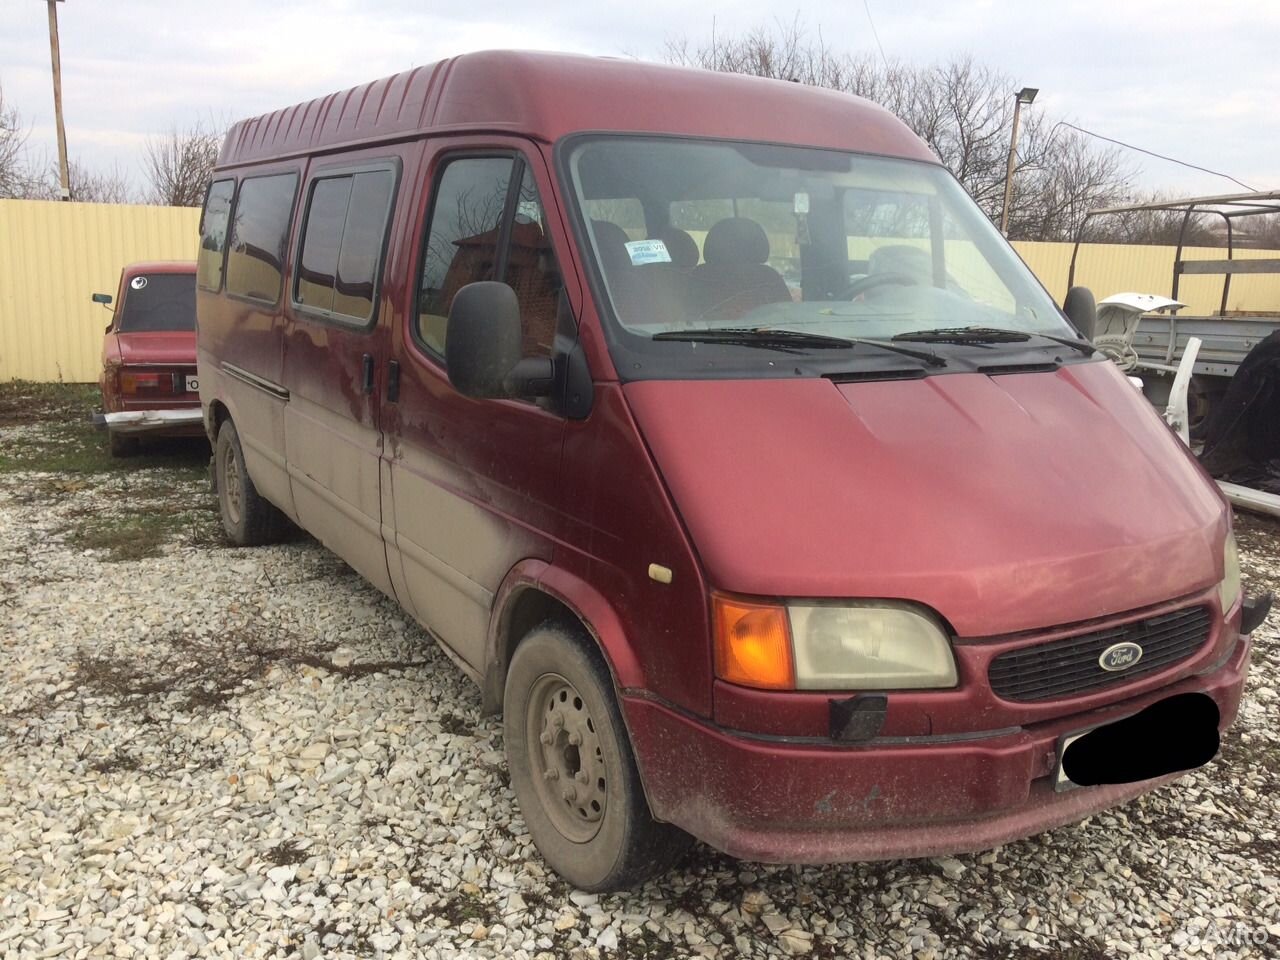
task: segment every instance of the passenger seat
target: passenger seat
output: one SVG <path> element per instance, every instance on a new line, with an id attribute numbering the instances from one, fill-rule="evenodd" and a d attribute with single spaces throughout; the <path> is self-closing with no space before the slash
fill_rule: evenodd
<path id="1" fill-rule="evenodd" d="M 736 319 L 759 307 L 772 303 L 791 302 L 790 292 L 781 274 L 767 264 L 770 251 L 768 238 L 761 224 L 747 218 L 733 217 L 718 221 L 707 234 L 703 248 L 704 263 L 693 270 L 695 292 L 703 319 L 718 320 Z"/>
<path id="2" fill-rule="evenodd" d="M 592 229 L 598 253 L 616 312 L 623 323 L 633 327 L 681 325 L 693 319 L 698 315 L 689 292 L 690 282 L 689 271 L 696 265 L 698 257 L 696 241 L 682 231 L 661 231 L 651 239 L 663 240 L 672 261 L 633 265 L 626 244 L 629 239 L 621 227 L 609 221 L 592 220 Z"/>

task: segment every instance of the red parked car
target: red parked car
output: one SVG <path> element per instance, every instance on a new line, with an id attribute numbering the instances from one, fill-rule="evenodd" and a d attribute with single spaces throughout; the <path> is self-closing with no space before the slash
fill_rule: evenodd
<path id="1" fill-rule="evenodd" d="M 203 436 L 196 366 L 195 317 L 195 264 L 191 262 L 145 262 L 128 265 L 122 270 L 112 322 L 107 326 L 103 344 L 101 386 L 103 413 L 94 415 L 95 423 L 107 430 L 113 457 L 136 453 L 141 437 Z M 109 306 L 114 300 L 109 294 L 93 294 L 93 301 Z"/>
<path id="2" fill-rule="evenodd" d="M 1077 288 L 1060 310 L 931 150 L 887 111 L 854 97 L 782 82 L 613 60 L 519 52 L 463 56 L 239 123 L 228 132 L 206 199 L 198 264 L 199 378 L 224 527 L 239 545 L 269 542 L 293 519 L 411 613 L 481 687 L 484 708 L 502 712 L 511 782 L 533 840 L 554 869 L 584 889 L 624 887 L 666 866 L 694 836 L 737 857 L 812 863 L 981 849 L 1079 819 L 1208 761 L 1238 709 L 1254 628 L 1268 607 L 1243 595 L 1228 508 L 1214 484 L 1126 378 L 1085 339 L 1097 321 L 1091 296 Z"/>

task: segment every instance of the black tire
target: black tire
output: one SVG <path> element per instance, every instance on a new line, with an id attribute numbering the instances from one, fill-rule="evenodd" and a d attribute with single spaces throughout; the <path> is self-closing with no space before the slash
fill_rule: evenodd
<path id="1" fill-rule="evenodd" d="M 109 445 L 110 455 L 114 458 L 125 458 L 135 456 L 139 453 L 140 447 L 139 440 L 135 437 L 121 434 L 114 432 L 109 432 Z"/>
<path id="2" fill-rule="evenodd" d="M 235 426 L 231 420 L 225 420 L 218 431 L 214 455 L 214 476 L 223 527 L 229 538 L 238 546 L 255 546 L 277 542 L 283 538 L 288 528 L 287 518 L 272 504 L 258 493 L 246 469 L 243 453 Z"/>
<path id="3" fill-rule="evenodd" d="M 567 881 L 582 890 L 599 892 L 627 889 L 669 869 L 693 841 L 691 837 L 674 826 L 656 821 L 650 813 L 605 662 L 589 640 L 560 624 L 548 622 L 533 630 L 516 648 L 507 677 L 504 698 L 504 738 L 512 785 L 534 843 L 550 866 Z"/>

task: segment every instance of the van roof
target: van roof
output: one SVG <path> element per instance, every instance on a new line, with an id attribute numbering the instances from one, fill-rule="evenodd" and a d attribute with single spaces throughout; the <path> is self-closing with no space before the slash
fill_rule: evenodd
<path id="1" fill-rule="evenodd" d="M 882 154 L 938 162 L 931 152 L 901 121 L 879 106 L 856 96 L 788 82 L 627 60 L 535 52 L 487 51 L 450 58 L 237 123 L 228 132 L 218 160 L 219 168 L 366 145 L 430 132 L 488 131 L 519 134 L 549 143 L 576 131 L 631 131 L 770 141 Z"/>

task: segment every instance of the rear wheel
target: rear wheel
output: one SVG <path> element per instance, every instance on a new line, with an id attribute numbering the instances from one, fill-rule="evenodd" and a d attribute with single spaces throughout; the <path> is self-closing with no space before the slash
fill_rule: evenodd
<path id="1" fill-rule="evenodd" d="M 609 673 L 597 651 L 580 634 L 552 622 L 536 628 L 517 646 L 507 677 L 504 701 L 504 735 L 513 788 L 535 844 L 553 869 L 575 886 L 592 892 L 629 888 L 668 869 L 689 846 L 693 838 L 676 827 L 656 821 L 650 813 L 616 701 Z"/>
<path id="2" fill-rule="evenodd" d="M 109 432 L 109 446 L 111 457 L 122 458 L 134 456 L 139 452 L 140 446 L 138 439 L 132 436 L 124 435 L 114 432 Z"/>
<path id="3" fill-rule="evenodd" d="M 243 453 L 235 426 L 230 420 L 225 420 L 218 430 L 214 456 L 214 473 L 223 527 L 230 539 L 238 546 L 253 546 L 276 542 L 282 538 L 287 528 L 287 520 L 278 509 L 258 493 L 245 467 Z"/>

